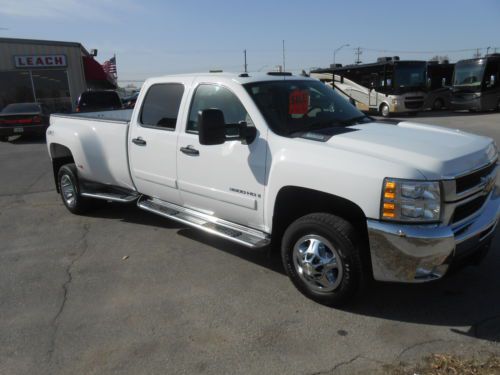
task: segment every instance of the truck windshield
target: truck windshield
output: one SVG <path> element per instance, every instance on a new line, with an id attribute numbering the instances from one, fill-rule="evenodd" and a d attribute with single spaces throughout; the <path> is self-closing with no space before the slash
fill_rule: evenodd
<path id="1" fill-rule="evenodd" d="M 455 67 L 454 82 L 453 81 L 454 86 L 463 87 L 480 86 L 483 78 L 485 68 L 485 64 L 481 64 L 477 62 L 458 62 Z"/>
<path id="2" fill-rule="evenodd" d="M 421 63 L 417 63 L 407 64 L 400 63 L 395 66 L 394 76 L 396 88 L 417 88 L 424 87 L 426 83 L 426 66 L 425 62 Z"/>
<path id="3" fill-rule="evenodd" d="M 245 84 L 245 87 L 273 131 L 279 135 L 288 136 L 294 133 L 340 126 L 345 126 L 372 121 L 366 116 L 342 97 L 330 87 L 319 81 L 311 80 L 282 80 L 280 81 L 269 81 Z"/>

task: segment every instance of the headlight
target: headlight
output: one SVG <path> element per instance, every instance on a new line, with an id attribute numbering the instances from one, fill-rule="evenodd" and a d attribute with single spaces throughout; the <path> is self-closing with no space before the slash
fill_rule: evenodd
<path id="1" fill-rule="evenodd" d="M 440 184 L 436 181 L 420 181 L 402 180 L 390 178 L 386 178 L 383 185 L 381 211 L 381 218 L 385 220 L 416 222 L 436 222 L 440 220 L 441 208 L 441 201 Z"/>

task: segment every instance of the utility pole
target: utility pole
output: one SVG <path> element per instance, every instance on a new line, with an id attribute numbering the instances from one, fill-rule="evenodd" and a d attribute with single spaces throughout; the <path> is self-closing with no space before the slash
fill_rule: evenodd
<path id="1" fill-rule="evenodd" d="M 480 49 L 478 48 L 477 47 L 476 52 L 473 57 L 476 58 L 480 58 L 481 56 Z"/>
<path id="2" fill-rule="evenodd" d="M 362 50 L 361 47 L 357 47 L 355 51 L 356 59 L 355 64 L 359 64 L 363 61 L 360 60 L 360 55 L 362 54 Z"/>
<path id="3" fill-rule="evenodd" d="M 285 40 L 282 41 L 282 45 L 283 61 L 283 71 L 286 71 L 285 58 Z"/>
<path id="4" fill-rule="evenodd" d="M 244 72 L 247 73 L 247 51 L 245 48 L 244 53 Z"/>
<path id="5" fill-rule="evenodd" d="M 486 57 L 489 53 L 489 50 L 492 48 L 489 46 L 488 45 L 486 52 Z"/>

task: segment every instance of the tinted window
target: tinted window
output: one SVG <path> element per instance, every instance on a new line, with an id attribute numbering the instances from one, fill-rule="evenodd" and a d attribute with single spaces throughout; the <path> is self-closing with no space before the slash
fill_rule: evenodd
<path id="1" fill-rule="evenodd" d="M 11 104 L 6 106 L 2 111 L 2 113 L 26 113 L 41 112 L 40 106 L 34 103 L 14 103 L 16 104 Z"/>
<path id="2" fill-rule="evenodd" d="M 102 108 L 121 108 L 121 101 L 117 93 L 112 91 L 103 91 L 101 92 L 86 92 L 81 95 L 80 104 L 82 106 Z"/>
<path id="3" fill-rule="evenodd" d="M 224 115 L 225 124 L 236 124 L 242 121 L 244 121 L 251 125 L 251 120 L 242 104 L 236 96 L 230 90 L 218 85 L 213 85 L 205 84 L 197 87 L 191 106 L 187 128 L 187 132 L 198 132 L 198 112 L 207 109 L 218 109 L 222 111 Z"/>
<path id="4" fill-rule="evenodd" d="M 151 86 L 145 97 L 141 113 L 141 117 L 140 121 L 144 125 L 159 127 L 170 129 L 175 129 L 178 114 L 184 90 L 184 86 L 181 84 L 171 83 L 173 84 L 158 84 Z"/>
<path id="5" fill-rule="evenodd" d="M 361 122 L 368 122 L 372 120 L 364 115 L 329 86 L 315 80 L 282 80 L 280 81 L 270 81 L 251 83 L 244 85 L 250 95 L 273 131 L 281 135 L 287 136 L 300 132 L 339 127 L 348 126 Z"/>

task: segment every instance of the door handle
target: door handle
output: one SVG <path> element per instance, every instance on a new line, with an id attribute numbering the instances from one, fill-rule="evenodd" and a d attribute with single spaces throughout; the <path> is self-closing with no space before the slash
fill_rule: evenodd
<path id="1" fill-rule="evenodd" d="M 136 137 L 138 138 L 133 138 L 132 141 L 134 144 L 142 146 L 144 146 L 148 143 L 141 137 Z"/>
<path id="2" fill-rule="evenodd" d="M 182 152 L 185 154 L 193 156 L 198 156 L 200 152 L 191 145 L 190 145 L 186 147 L 181 147 L 180 150 Z"/>

